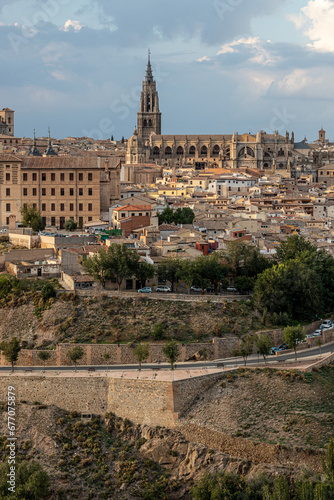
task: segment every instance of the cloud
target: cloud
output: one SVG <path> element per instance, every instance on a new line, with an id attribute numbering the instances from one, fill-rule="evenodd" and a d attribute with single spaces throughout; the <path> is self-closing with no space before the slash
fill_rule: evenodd
<path id="1" fill-rule="evenodd" d="M 333 28 L 334 24 L 334 4 L 333 0 L 310 0 L 305 7 L 301 8 L 301 13 L 297 16 L 289 16 L 289 18 L 295 25 L 297 29 L 302 30 L 305 35 L 311 40 L 309 47 L 317 51 L 324 52 L 334 52 L 334 32 Z"/>
<path id="2" fill-rule="evenodd" d="M 202 62 L 207 61 L 207 62 L 211 61 L 211 58 L 207 56 L 203 56 L 203 57 L 197 59 L 198 62 Z"/>
<path id="3" fill-rule="evenodd" d="M 74 20 L 69 20 L 71 19 L 67 20 L 61 30 L 65 31 L 69 31 L 70 27 L 71 28 L 75 31 L 80 31 L 84 25 L 82 24 L 79 23 L 81 22 Z"/>

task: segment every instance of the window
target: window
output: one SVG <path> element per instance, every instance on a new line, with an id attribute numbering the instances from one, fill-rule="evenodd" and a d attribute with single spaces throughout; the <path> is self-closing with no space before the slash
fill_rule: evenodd
<path id="1" fill-rule="evenodd" d="M 6 211 L 9 212 L 11 211 L 11 207 L 10 203 L 7 203 L 6 206 Z"/>
<path id="2" fill-rule="evenodd" d="M 64 188 L 61 188 L 60 191 L 60 195 L 63 196 L 65 195 L 65 191 Z"/>
<path id="3" fill-rule="evenodd" d="M 56 222 L 54 221 L 56 221 L 55 217 L 51 217 L 51 226 L 55 226 Z"/>
<path id="4" fill-rule="evenodd" d="M 92 221 L 92 217 L 88 217 L 88 221 Z"/>
<path id="5" fill-rule="evenodd" d="M 55 196 L 55 188 L 51 188 L 51 196 Z"/>
<path id="6" fill-rule="evenodd" d="M 37 189 L 35 188 L 33 188 L 32 191 L 33 196 L 37 196 Z"/>
<path id="7" fill-rule="evenodd" d="M 148 214 L 150 213 L 146 212 L 146 216 L 150 215 Z"/>
<path id="8" fill-rule="evenodd" d="M 28 179 L 28 174 L 27 173 L 23 173 L 23 181 L 27 181 Z"/>
<path id="9" fill-rule="evenodd" d="M 71 173 L 69 175 L 69 180 L 72 181 L 74 180 L 74 175 L 75 174 Z"/>
<path id="10" fill-rule="evenodd" d="M 23 188 L 23 196 L 27 196 L 28 194 L 28 189 L 27 188 Z"/>
<path id="11" fill-rule="evenodd" d="M 83 181 L 83 173 L 79 173 L 78 177 L 79 181 Z"/>
<path id="12" fill-rule="evenodd" d="M 88 173 L 88 181 L 92 181 L 93 179 L 93 174 L 92 173 Z"/>
<path id="13" fill-rule="evenodd" d="M 46 211 L 46 205 L 44 202 L 42 205 L 42 211 Z"/>
<path id="14" fill-rule="evenodd" d="M 83 211 L 83 205 L 81 202 L 79 205 L 79 211 Z"/>
<path id="15" fill-rule="evenodd" d="M 37 181 L 37 173 L 33 173 L 32 175 L 32 179 L 33 181 Z"/>
<path id="16" fill-rule="evenodd" d="M 70 196 L 73 196 L 74 194 L 74 189 L 72 188 L 70 188 L 69 192 Z"/>
<path id="17" fill-rule="evenodd" d="M 83 222 L 83 217 L 79 217 L 79 226 L 81 226 L 82 228 Z"/>
<path id="18" fill-rule="evenodd" d="M 10 188 L 6 188 L 6 196 L 10 196 Z"/>
<path id="19" fill-rule="evenodd" d="M 79 188 L 79 196 L 83 196 L 83 188 Z"/>
<path id="20" fill-rule="evenodd" d="M 42 196 L 46 196 L 46 188 L 42 188 Z"/>
<path id="21" fill-rule="evenodd" d="M 142 216 L 142 213 L 139 213 L 139 216 Z"/>
<path id="22" fill-rule="evenodd" d="M 88 205 L 88 211 L 92 211 L 92 205 L 90 202 Z"/>
<path id="23" fill-rule="evenodd" d="M 51 173 L 51 181 L 55 181 L 55 173 Z"/>
<path id="24" fill-rule="evenodd" d="M 74 205 L 72 202 L 70 205 L 70 211 L 74 211 Z"/>
<path id="25" fill-rule="evenodd" d="M 46 226 L 46 217 L 42 217 L 42 221 L 44 226 Z"/>
<path id="26" fill-rule="evenodd" d="M 55 205 L 53 202 L 51 205 L 51 211 L 55 211 Z"/>
<path id="27" fill-rule="evenodd" d="M 65 210 L 65 206 L 62 202 L 60 205 L 60 210 L 63 211 Z"/>
<path id="28" fill-rule="evenodd" d="M 88 195 L 91 196 L 92 196 L 93 192 L 92 188 L 88 188 Z"/>
<path id="29" fill-rule="evenodd" d="M 122 213 L 121 216 L 121 218 L 125 218 L 125 213 Z"/>
<path id="30" fill-rule="evenodd" d="M 46 181 L 46 173 L 42 173 L 42 177 L 41 175 L 42 178 L 42 181 Z"/>
<path id="31" fill-rule="evenodd" d="M 60 175 L 60 181 L 64 181 L 65 179 L 65 175 L 66 174 L 62 173 Z"/>
<path id="32" fill-rule="evenodd" d="M 10 173 L 6 173 L 6 181 L 10 181 Z"/>
<path id="33" fill-rule="evenodd" d="M 6 225 L 9 225 L 9 217 L 6 217 Z"/>

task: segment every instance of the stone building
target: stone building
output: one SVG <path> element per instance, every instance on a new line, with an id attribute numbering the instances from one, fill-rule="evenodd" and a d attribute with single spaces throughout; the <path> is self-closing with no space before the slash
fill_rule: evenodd
<path id="1" fill-rule="evenodd" d="M 20 210 L 26 204 L 32 204 L 37 207 L 46 225 L 62 229 L 66 220 L 72 218 L 80 225 L 100 219 L 101 212 L 108 212 L 110 204 L 120 196 L 120 164 L 111 167 L 107 158 L 91 156 L 87 157 L 30 156 L 23 159 L 10 155 L 0 155 L 0 226 L 8 226 L 11 217 L 16 217 L 17 222 L 21 220 Z"/>
<path id="2" fill-rule="evenodd" d="M 8 108 L 3 108 L 0 112 L 0 135 L 3 135 L 14 136 L 14 111 Z"/>
<path id="3" fill-rule="evenodd" d="M 161 135 L 161 113 L 159 107 L 159 100 L 153 75 L 149 55 L 145 79 L 143 83 L 139 109 L 137 116 L 137 125 L 132 136 L 128 141 L 126 159 L 126 164 L 145 164 L 154 162 L 162 166 L 169 165 L 173 166 L 192 165 L 199 170 L 209 167 L 220 167 L 225 166 L 236 168 L 246 165 L 255 168 L 273 170 L 288 170 L 293 159 L 294 133 L 290 137 L 288 132 L 283 136 L 277 132 L 270 134 L 260 131 L 256 134 L 244 134 L 240 135 L 234 132 L 230 135 Z"/>

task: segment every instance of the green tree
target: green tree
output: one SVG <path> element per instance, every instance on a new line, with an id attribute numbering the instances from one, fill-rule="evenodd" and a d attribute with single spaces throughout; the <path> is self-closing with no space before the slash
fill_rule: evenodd
<path id="1" fill-rule="evenodd" d="M 49 351 L 39 351 L 37 355 L 42 362 L 43 362 L 45 368 L 46 360 L 47 362 L 49 358 L 50 360 L 51 354 Z"/>
<path id="2" fill-rule="evenodd" d="M 45 302 L 46 301 L 49 300 L 48 299 L 56 297 L 56 291 L 54 287 L 51 283 L 47 283 L 42 287 L 41 292 L 41 296 Z"/>
<path id="3" fill-rule="evenodd" d="M 248 292 L 254 289 L 255 281 L 256 281 L 254 277 L 241 276 L 237 276 L 234 280 L 234 284 L 235 288 L 243 294 Z"/>
<path id="4" fill-rule="evenodd" d="M 15 492 L 7 490 L 9 486 L 8 482 L 9 466 L 7 462 L 0 465 L 0 499 L 21 500 L 42 500 L 50 497 L 50 480 L 48 475 L 39 463 L 34 462 L 30 464 L 24 461 L 16 465 L 15 484 Z"/>
<path id="5" fill-rule="evenodd" d="M 247 335 L 247 336 L 241 339 L 238 344 L 236 348 L 231 351 L 233 352 L 231 352 L 233 356 L 239 356 L 243 357 L 244 363 L 245 367 L 246 366 L 248 357 L 252 354 L 253 350 L 254 340 L 252 336 L 251 335 Z"/>
<path id="6" fill-rule="evenodd" d="M 45 227 L 45 225 L 41 216 L 37 208 L 32 205 L 34 204 L 26 204 L 20 209 L 22 220 L 22 225 L 25 227 L 31 227 L 35 232 L 42 231 Z"/>
<path id="7" fill-rule="evenodd" d="M 314 491 L 314 495 L 313 500 L 331 500 L 333 497 L 332 493 L 334 492 L 329 493 L 329 488 L 327 484 L 323 483 L 317 483 L 315 486 Z"/>
<path id="8" fill-rule="evenodd" d="M 107 363 L 107 370 L 108 372 L 108 367 L 111 357 L 110 353 L 104 353 L 103 356 Z"/>
<path id="9" fill-rule="evenodd" d="M 172 293 L 174 290 L 174 284 L 178 282 L 182 266 L 181 260 L 176 258 L 168 257 L 161 262 L 158 266 L 157 270 L 157 274 L 159 281 L 170 281 Z"/>
<path id="10" fill-rule="evenodd" d="M 326 479 L 330 481 L 334 482 L 334 438 L 332 437 L 329 442 L 329 443 L 326 448 L 326 462 L 323 461 L 323 468 L 326 475 Z"/>
<path id="11" fill-rule="evenodd" d="M 272 493 L 271 494 L 269 486 L 264 486 L 263 500 L 290 500 L 290 495 L 289 486 L 287 480 L 284 476 L 277 476 L 274 480 L 274 485 Z"/>
<path id="12" fill-rule="evenodd" d="M 12 370 L 14 371 L 14 363 L 17 361 L 19 353 L 21 349 L 20 343 L 15 336 L 10 341 L 6 342 L 5 341 L 1 342 L 0 347 L 4 354 L 6 359 L 10 362 L 12 366 Z"/>
<path id="13" fill-rule="evenodd" d="M 145 343 L 146 344 L 141 344 L 139 343 L 134 350 L 134 353 L 136 357 L 139 364 L 139 370 L 141 370 L 141 366 L 142 362 L 146 360 L 149 356 L 149 345 Z"/>
<path id="14" fill-rule="evenodd" d="M 86 260 L 83 264 L 84 267 L 88 273 L 101 282 L 102 286 L 105 287 L 105 282 L 115 277 L 119 290 L 124 279 L 133 277 L 137 271 L 140 257 L 138 253 L 127 248 L 125 244 L 120 244 L 114 243 L 109 246 L 107 250 L 104 247 L 100 249 L 98 253 Z"/>
<path id="15" fill-rule="evenodd" d="M 137 267 L 135 270 L 134 274 L 136 278 L 140 283 L 141 287 L 145 287 L 146 281 L 147 280 L 151 279 L 154 277 L 155 271 L 154 265 L 150 264 L 146 262 L 139 262 Z"/>
<path id="16" fill-rule="evenodd" d="M 77 223 L 71 218 L 66 221 L 65 220 L 64 229 L 67 231 L 73 231 L 77 229 Z"/>
<path id="17" fill-rule="evenodd" d="M 272 347 L 272 341 L 269 335 L 261 335 L 260 337 L 256 337 L 255 342 L 258 354 L 263 356 L 265 362 L 266 364 L 266 356 L 270 354 L 270 351 Z"/>
<path id="18" fill-rule="evenodd" d="M 163 324 L 162 323 L 158 323 L 154 325 L 153 324 L 152 336 L 154 340 L 161 340 L 164 336 L 165 328 Z"/>
<path id="19" fill-rule="evenodd" d="M 78 362 L 82 358 L 84 354 L 83 350 L 80 346 L 76 346 L 67 352 L 67 356 L 69 360 L 73 362 L 75 365 L 75 370 L 76 372 L 77 360 Z"/>
<path id="20" fill-rule="evenodd" d="M 305 263 L 298 260 L 291 260 L 285 263 L 279 264 L 267 269 L 258 276 L 255 286 L 255 301 L 257 305 L 262 311 L 266 309 L 271 313 L 286 313 L 291 317 L 298 320 L 313 319 L 314 315 L 319 309 L 320 296 L 319 277 L 316 272 Z"/>
<path id="21" fill-rule="evenodd" d="M 223 258 L 230 267 L 235 276 L 255 277 L 266 269 L 271 267 L 272 263 L 267 258 L 260 254 L 260 252 L 258 248 L 251 244 L 246 243 L 242 241 L 227 242 L 227 249 L 222 253 Z"/>
<path id="22" fill-rule="evenodd" d="M 171 368 L 173 371 L 175 362 L 176 361 L 179 354 L 179 348 L 177 342 L 174 340 L 170 340 L 169 342 L 165 343 L 162 349 L 164 354 L 170 363 L 171 364 Z"/>
<path id="23" fill-rule="evenodd" d="M 160 224 L 164 223 L 171 224 L 174 222 L 174 212 L 168 205 L 159 216 L 159 224 Z"/>
<path id="24" fill-rule="evenodd" d="M 299 326 L 287 326 L 283 331 L 283 337 L 284 341 L 288 346 L 290 348 L 294 350 L 295 354 L 295 360 L 297 360 L 297 345 L 305 339 L 305 335 L 303 331 L 303 329 L 301 325 L 297 325 Z"/>
<path id="25" fill-rule="evenodd" d="M 248 488 L 245 479 L 240 475 L 223 472 L 212 475 L 204 475 L 202 479 L 198 481 L 196 485 L 191 488 L 191 493 L 195 500 L 252 500 L 257 497 L 252 495 L 254 492 Z"/>
<path id="26" fill-rule="evenodd" d="M 165 223 L 170 224 L 174 223 L 177 224 L 192 224 L 195 217 L 193 210 L 189 207 L 179 208 L 173 211 L 168 205 L 164 210 L 159 216 L 159 224 Z"/>
<path id="27" fill-rule="evenodd" d="M 193 283 L 195 285 L 200 286 L 203 290 L 209 286 L 213 285 L 216 292 L 219 284 L 224 278 L 227 272 L 226 266 L 221 263 L 217 254 L 213 254 L 215 255 L 197 257 L 192 263 Z"/>
<path id="28" fill-rule="evenodd" d="M 281 241 L 280 245 L 276 248 L 276 254 L 278 261 L 282 262 L 286 262 L 290 260 L 294 260 L 298 258 L 303 257 L 310 253 L 315 254 L 317 250 L 315 246 L 314 246 L 304 238 L 298 235 L 292 235 L 287 237 L 286 241 Z"/>

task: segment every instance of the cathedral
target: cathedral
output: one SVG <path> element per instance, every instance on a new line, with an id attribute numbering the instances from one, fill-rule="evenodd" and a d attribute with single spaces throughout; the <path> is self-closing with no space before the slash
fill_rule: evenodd
<path id="1" fill-rule="evenodd" d="M 293 160 L 294 138 L 293 131 L 290 138 L 288 131 L 285 136 L 281 136 L 276 130 L 274 134 L 268 134 L 260 130 L 256 135 L 245 133 L 241 135 L 235 133 L 228 135 L 161 135 L 161 113 L 159 107 L 159 98 L 152 70 L 149 52 L 145 80 L 143 81 L 139 109 L 137 116 L 137 125 L 132 136 L 128 139 L 126 158 L 126 164 L 155 163 L 164 166 L 179 166 L 192 165 L 198 170 L 209 168 L 220 168 L 224 167 L 237 168 L 244 166 L 261 169 L 276 170 L 289 170 Z"/>

